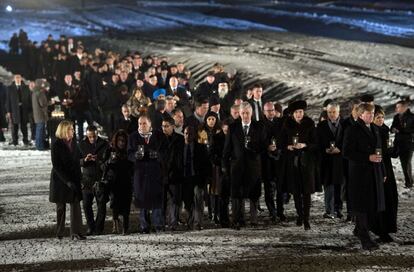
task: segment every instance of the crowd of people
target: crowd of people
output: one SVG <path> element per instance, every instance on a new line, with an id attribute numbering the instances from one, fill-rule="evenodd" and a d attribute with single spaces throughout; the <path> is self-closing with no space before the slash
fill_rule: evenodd
<path id="1" fill-rule="evenodd" d="M 81 200 L 88 228 L 87 235 L 103 234 L 106 216 L 107 202 L 112 210 L 113 232 L 126 234 L 130 232 L 129 216 L 132 202 L 139 211 L 139 232 L 144 233 L 176 230 L 181 224 L 190 229 L 201 230 L 205 224 L 204 212 L 207 205 L 208 218 L 218 226 L 239 229 L 248 225 L 257 226 L 262 190 L 270 220 L 275 223 L 286 220 L 284 206 L 292 194 L 297 215 L 295 224 L 307 230 L 311 228 L 310 220 L 311 194 L 323 190 L 325 202 L 323 217 L 327 219 L 340 218 L 355 222 L 354 235 L 360 239 L 363 248 L 369 250 L 379 248 L 377 242 L 371 238 L 371 231 L 384 243 L 394 241 L 389 234 L 397 231 L 398 194 L 391 158 L 400 157 L 407 188 L 412 186 L 411 164 L 414 127 L 414 116 L 410 111 L 408 101 L 403 100 L 396 103 L 396 113 L 391 128 L 384 124 L 385 113 L 381 106 L 375 105 L 373 95 L 364 95 L 349 102 L 351 116 L 341 116 L 341 106 L 333 100 L 327 100 L 317 123 L 306 115 L 307 103 L 302 100 L 292 101 L 285 109 L 276 101 L 266 101 L 263 96 L 263 88 L 260 84 L 244 87 L 238 75 L 225 73 L 223 66 L 217 63 L 206 73 L 205 80 L 196 86 L 190 72 L 183 63 L 171 64 L 166 57 L 152 55 L 144 57 L 138 52 L 128 52 L 124 55 L 108 50 L 97 48 L 93 51 L 86 51 L 81 41 L 62 36 L 56 41 L 51 35 L 38 45 L 16 35 L 10 54 L 31 51 L 27 56 L 27 86 L 19 73 L 14 76 L 14 80 L 0 100 L 6 118 L 12 133 L 11 145 L 17 145 L 19 127 L 23 135 L 23 144 L 30 144 L 27 128 L 30 121 L 34 124 L 32 132 L 37 150 L 49 148 L 47 139 L 51 138 L 52 171 L 50 185 L 50 201 L 57 204 L 57 237 L 62 240 L 65 221 L 65 203 L 70 203 L 72 239 L 86 239 L 82 232 Z M 245 201 L 249 201 L 250 216 L 245 215 Z M 97 206 L 96 216 L 92 208 L 95 199 Z M 346 218 L 342 213 L 346 201 Z M 395 132 L 394 140 L 389 136 Z"/>

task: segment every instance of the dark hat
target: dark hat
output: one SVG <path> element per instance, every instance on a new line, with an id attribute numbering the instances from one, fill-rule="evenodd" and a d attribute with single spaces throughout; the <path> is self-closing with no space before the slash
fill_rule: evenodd
<path id="1" fill-rule="evenodd" d="M 211 108 L 211 106 L 220 104 L 220 100 L 216 95 L 215 97 L 214 95 L 210 97 L 209 101 L 209 105 Z"/>
<path id="2" fill-rule="evenodd" d="M 210 111 L 205 115 L 204 120 L 206 122 L 209 116 L 210 118 L 211 116 L 216 118 L 217 121 L 218 119 L 218 114 L 212 111 Z"/>
<path id="3" fill-rule="evenodd" d="M 361 101 L 361 102 L 365 103 L 369 103 L 374 101 L 374 96 L 369 94 L 366 94 L 362 95 L 360 99 Z"/>
<path id="4" fill-rule="evenodd" d="M 296 101 L 295 101 L 289 104 L 288 108 L 289 108 L 290 113 L 292 113 L 297 110 L 302 109 L 302 110 L 306 110 L 307 106 L 307 105 L 306 101 L 302 100 L 298 100 Z"/>

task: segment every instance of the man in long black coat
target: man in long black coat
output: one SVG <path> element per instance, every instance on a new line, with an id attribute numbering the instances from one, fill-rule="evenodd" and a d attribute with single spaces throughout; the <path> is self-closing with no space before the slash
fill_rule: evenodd
<path id="1" fill-rule="evenodd" d="M 16 74 L 14 77 L 14 82 L 10 86 L 7 93 L 6 104 L 6 111 L 8 119 L 12 122 L 12 144 L 17 146 L 18 142 L 18 135 L 19 125 L 21 131 L 23 135 L 23 142 L 25 145 L 29 145 L 28 136 L 27 124 L 29 121 L 29 113 L 31 113 L 32 104 L 31 99 L 31 94 L 29 89 L 27 85 L 23 82 L 20 74 Z"/>
<path id="2" fill-rule="evenodd" d="M 414 114 L 410 111 L 409 107 L 409 103 L 406 101 L 399 101 L 396 105 L 396 111 L 397 113 L 394 117 L 391 127 L 392 132 L 396 132 L 395 140 L 397 148 L 398 147 L 401 164 L 404 175 L 405 181 L 405 186 L 408 188 L 412 188 L 413 184 L 412 169 L 412 165 L 411 163 L 413 154 L 414 126 Z"/>
<path id="3" fill-rule="evenodd" d="M 374 106 L 366 103 L 358 105 L 360 116 L 356 124 L 348 128 L 345 133 L 343 147 L 344 156 L 348 159 L 349 165 L 349 190 L 351 204 L 356 221 L 354 233 L 359 237 L 363 249 L 370 250 L 378 248 L 378 246 L 371 238 L 369 234 L 369 219 L 385 209 L 384 189 L 383 188 L 385 170 L 382 163 L 382 159 L 380 150 L 381 146 L 381 138 L 377 127 L 372 124 L 374 113 Z"/>
<path id="4" fill-rule="evenodd" d="M 321 178 L 324 186 L 325 208 L 324 218 L 332 218 L 336 216 L 342 219 L 342 211 L 341 188 L 344 181 L 343 159 L 342 148 L 344 131 L 343 130 L 343 122 L 339 115 L 340 115 L 340 105 L 333 103 L 327 105 L 327 119 L 320 122 L 317 127 L 321 157 Z"/>
<path id="5" fill-rule="evenodd" d="M 172 117 L 166 117 L 162 122 L 162 129 L 166 139 L 167 147 L 163 156 L 164 161 L 165 181 L 166 213 L 165 211 L 166 223 L 171 230 L 175 230 L 178 225 L 179 214 L 179 210 L 182 200 L 181 191 L 184 171 L 183 170 L 183 161 L 178 158 L 183 158 L 184 144 L 184 137 L 174 132 L 175 122 Z"/>
<path id="6" fill-rule="evenodd" d="M 281 150 L 276 149 L 277 142 L 280 140 L 280 135 L 282 123 L 280 118 L 276 118 L 276 114 L 274 105 L 271 101 L 264 105 L 263 111 L 265 116 L 263 123 L 266 130 L 266 143 L 271 145 L 270 149 L 262 154 L 262 176 L 264 185 L 265 201 L 267 207 L 272 221 L 275 221 L 277 215 L 283 222 L 286 218 L 283 213 L 283 190 L 280 182 L 277 181 L 278 168 L 280 168 L 280 156 Z M 277 207 L 275 204 L 275 191 L 276 195 Z"/>
<path id="7" fill-rule="evenodd" d="M 5 108 L 6 101 L 7 95 L 7 89 L 0 81 L 0 142 L 4 142 L 5 140 L 5 138 L 3 132 L 3 128 L 7 128 L 7 121 L 5 118 L 5 113 L 6 115 Z"/>
<path id="8" fill-rule="evenodd" d="M 261 172 L 261 155 L 266 149 L 266 133 L 264 128 L 261 123 L 252 121 L 252 106 L 247 102 L 241 103 L 241 120 L 238 120 L 229 126 L 229 132 L 226 137 L 223 155 L 223 161 L 222 165 L 227 165 L 227 162 L 230 161 L 230 169 L 223 169 L 225 172 L 230 171 L 231 183 L 232 208 L 233 220 L 233 225 L 238 230 L 243 223 L 241 211 L 244 198 L 250 198 L 250 220 L 252 225 L 257 225 L 257 213 L 256 204 L 260 196 L 261 186 L 260 180 Z"/>

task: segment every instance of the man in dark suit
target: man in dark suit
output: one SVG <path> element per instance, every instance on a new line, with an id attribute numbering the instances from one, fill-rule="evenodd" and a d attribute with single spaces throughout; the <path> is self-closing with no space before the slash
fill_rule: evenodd
<path id="1" fill-rule="evenodd" d="M 283 190 L 281 184 L 277 179 L 277 169 L 280 168 L 280 156 L 281 150 L 276 149 L 277 142 L 279 141 L 282 123 L 280 118 L 276 118 L 276 111 L 273 102 L 267 102 L 264 106 L 263 112 L 265 116 L 263 123 L 266 130 L 266 141 L 270 146 L 267 152 L 262 153 L 262 174 L 264 187 L 265 201 L 267 207 L 272 221 L 276 221 L 276 216 L 280 218 L 281 222 L 287 220 L 283 213 L 284 212 L 283 203 Z M 276 193 L 277 209 L 276 211 L 275 198 L 275 191 Z"/>
<path id="2" fill-rule="evenodd" d="M 257 225 L 257 209 L 256 204 L 260 196 L 261 186 L 260 180 L 261 172 L 261 154 L 267 149 L 266 140 L 266 133 L 262 124 L 252 120 L 252 115 L 253 111 L 251 105 L 247 102 L 243 102 L 240 107 L 241 119 L 236 121 L 229 126 L 229 131 L 226 137 L 223 155 L 223 161 L 222 165 L 227 165 L 230 160 L 230 169 L 222 169 L 225 173 L 230 171 L 232 199 L 233 219 L 233 225 L 238 230 L 242 224 L 243 226 L 242 213 L 243 198 L 250 198 L 250 221 L 253 226 Z"/>
<path id="3" fill-rule="evenodd" d="M 381 137 L 377 127 L 372 124 L 374 116 L 374 106 L 367 103 L 363 103 L 358 106 L 359 118 L 355 124 L 348 128 L 345 132 L 343 147 L 343 154 L 348 159 L 349 165 L 349 187 L 350 199 L 355 219 L 355 227 L 354 234 L 360 239 L 363 250 L 372 250 L 378 248 L 378 244 L 372 240 L 369 234 L 369 219 L 375 218 L 376 214 L 385 210 L 385 201 L 383 184 L 385 180 L 385 169 L 382 163 L 381 148 Z"/>
<path id="4" fill-rule="evenodd" d="M 12 124 L 12 144 L 16 146 L 18 143 L 18 135 L 19 125 L 21 131 L 23 135 L 23 142 L 26 146 L 29 144 L 28 137 L 27 123 L 29 122 L 29 114 L 32 109 L 31 94 L 29 89 L 27 85 L 22 82 L 22 78 L 20 74 L 15 74 L 13 83 L 9 87 L 7 94 L 6 103 L 6 116 Z"/>
<path id="5" fill-rule="evenodd" d="M 255 84 L 252 89 L 253 97 L 247 101 L 251 104 L 253 111 L 253 115 L 252 117 L 254 121 L 260 121 L 264 119 L 263 111 L 262 110 L 265 103 L 262 99 L 263 89 L 261 85 L 259 84 Z"/>
<path id="6" fill-rule="evenodd" d="M 204 118 L 207 113 L 209 109 L 209 101 L 206 99 L 202 99 L 204 100 L 199 100 L 195 101 L 195 109 L 194 113 L 187 118 L 186 118 L 185 122 L 185 126 L 191 126 L 197 131 L 199 127 L 203 124 L 204 124 Z"/>
<path id="7" fill-rule="evenodd" d="M 125 104 L 122 106 L 121 113 L 122 111 L 122 116 L 117 122 L 115 126 L 115 130 L 117 131 L 121 129 L 125 130 L 129 135 L 133 132 L 137 131 L 138 127 L 138 119 L 133 116 L 130 113 L 129 107 Z"/>
<path id="8" fill-rule="evenodd" d="M 163 156 L 165 167 L 165 194 L 164 198 L 166 223 L 171 230 L 175 230 L 177 228 L 178 224 L 180 206 L 182 202 L 182 181 L 184 176 L 183 165 L 183 160 L 176 158 L 183 158 L 184 144 L 184 137 L 174 132 L 175 122 L 172 117 L 165 117 L 162 122 L 162 128 L 163 132 L 166 137 L 166 141 L 168 146 Z"/>
<path id="9" fill-rule="evenodd" d="M 343 157 L 342 153 L 343 133 L 342 119 L 340 117 L 340 105 L 332 102 L 326 106 L 327 119 L 320 122 L 317 127 L 318 136 L 320 145 L 321 161 L 320 165 L 322 182 L 324 186 L 325 210 L 324 218 L 334 218 L 335 216 L 342 219 L 342 212 L 341 188 L 344 181 Z"/>
<path id="10" fill-rule="evenodd" d="M 404 175 L 405 181 L 405 186 L 408 188 L 412 188 L 413 184 L 412 169 L 411 163 L 413 154 L 413 149 L 414 121 L 414 114 L 410 110 L 408 101 L 400 101 L 396 103 L 396 108 L 395 110 L 397 114 L 395 115 L 391 126 L 391 130 L 396 133 L 395 138 L 396 146 L 398 147 L 401 164 Z"/>

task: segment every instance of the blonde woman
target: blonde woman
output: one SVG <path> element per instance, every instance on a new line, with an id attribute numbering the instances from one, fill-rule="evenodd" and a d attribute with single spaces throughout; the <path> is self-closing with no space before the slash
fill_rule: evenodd
<path id="1" fill-rule="evenodd" d="M 56 234 L 58 239 L 62 239 L 65 227 L 66 203 L 70 203 L 70 228 L 71 240 L 75 239 L 82 240 L 87 239 L 81 234 L 82 224 L 82 218 L 80 204 L 81 199 L 82 201 L 81 183 L 80 154 L 75 140 L 73 139 L 74 135 L 74 127 L 72 121 L 63 120 L 58 126 L 55 134 L 56 140 L 53 144 L 51 150 L 52 169 L 50 183 L 49 202 L 56 203 L 57 213 L 57 230 Z"/>

